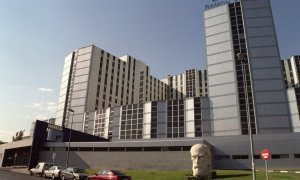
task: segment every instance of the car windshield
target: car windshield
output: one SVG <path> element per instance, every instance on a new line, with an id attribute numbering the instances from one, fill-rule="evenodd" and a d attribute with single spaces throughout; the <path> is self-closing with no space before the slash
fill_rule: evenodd
<path id="1" fill-rule="evenodd" d="M 74 168 L 74 172 L 77 173 L 87 173 L 84 169 Z"/>
<path id="2" fill-rule="evenodd" d="M 110 170 L 116 175 L 125 176 L 125 174 L 119 171 L 115 170 Z"/>
<path id="3" fill-rule="evenodd" d="M 60 166 L 57 166 L 57 170 L 58 169 L 60 170 L 64 168 Z"/>
<path id="4" fill-rule="evenodd" d="M 102 175 L 104 171 L 102 170 L 101 170 L 96 173 Z"/>

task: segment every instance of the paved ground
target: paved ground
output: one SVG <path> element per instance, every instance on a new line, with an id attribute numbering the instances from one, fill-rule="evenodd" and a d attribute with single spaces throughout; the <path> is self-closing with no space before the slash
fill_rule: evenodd
<path id="1" fill-rule="evenodd" d="M 21 173 L 8 170 L 6 170 L 2 168 L 0 170 L 0 180 L 40 180 L 43 178 L 39 177 L 31 176 L 28 174 Z"/>

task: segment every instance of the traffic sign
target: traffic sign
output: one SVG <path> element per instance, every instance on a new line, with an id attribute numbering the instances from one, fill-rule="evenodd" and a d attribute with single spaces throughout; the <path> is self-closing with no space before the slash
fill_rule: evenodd
<path id="1" fill-rule="evenodd" d="M 261 151 L 261 157 L 264 161 L 265 159 L 265 166 L 266 180 L 268 180 L 268 168 L 267 161 L 270 157 L 270 153 L 269 150 L 265 149 Z"/>
<path id="2" fill-rule="evenodd" d="M 270 157 L 270 153 L 267 149 L 263 149 L 265 150 L 262 150 L 261 154 L 261 158 L 264 160 L 268 160 Z"/>

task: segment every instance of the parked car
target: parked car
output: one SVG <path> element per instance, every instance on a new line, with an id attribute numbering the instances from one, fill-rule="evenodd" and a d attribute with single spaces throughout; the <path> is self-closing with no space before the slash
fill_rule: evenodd
<path id="1" fill-rule="evenodd" d="M 44 178 L 49 177 L 53 178 L 51 179 L 59 178 L 61 177 L 61 173 L 63 168 L 60 166 L 53 166 L 51 167 L 47 170 L 44 171 L 42 175 Z"/>
<path id="2" fill-rule="evenodd" d="M 43 172 L 48 169 L 52 166 L 52 163 L 50 163 L 40 162 L 40 164 L 39 162 L 35 168 L 31 168 L 29 171 L 29 172 L 31 176 L 33 175 L 37 175 L 42 176 Z"/>
<path id="3" fill-rule="evenodd" d="M 61 179 L 64 180 L 68 179 L 77 180 L 86 180 L 89 175 L 84 169 L 73 167 L 68 167 L 62 171 L 61 174 Z"/>
<path id="4" fill-rule="evenodd" d="M 88 179 L 89 180 L 109 180 L 107 179 L 112 180 L 131 180 L 131 177 L 126 175 L 123 173 L 119 171 L 115 170 L 101 170 L 94 175 L 89 176 Z"/>

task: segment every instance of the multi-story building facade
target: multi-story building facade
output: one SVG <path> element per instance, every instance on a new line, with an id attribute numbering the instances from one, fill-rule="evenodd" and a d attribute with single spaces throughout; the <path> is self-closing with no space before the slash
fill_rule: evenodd
<path id="1" fill-rule="evenodd" d="M 209 96 L 211 112 L 210 116 L 212 136 L 248 134 L 247 121 L 251 120 L 251 128 L 253 133 L 287 132 L 292 130 L 286 92 L 284 85 L 282 69 L 269 0 L 264 0 L 254 3 L 249 0 L 230 4 L 208 10 L 204 12 L 207 53 L 207 70 L 188 69 L 182 74 L 168 77 L 160 80 L 150 75 L 149 67 L 142 62 L 128 55 L 118 58 L 103 50 L 94 46 L 90 46 L 78 49 L 66 57 L 57 112 L 57 124 L 69 124 L 70 108 L 74 110 L 73 123 L 74 129 L 87 132 L 90 127 L 84 117 L 89 113 L 109 107 L 134 104 L 160 100 L 176 100 L 194 97 Z M 290 85 L 297 83 L 297 67 L 299 56 L 294 56 L 287 62 L 282 63 L 286 69 L 292 66 L 292 72 L 285 76 L 291 79 Z"/>
<path id="2" fill-rule="evenodd" d="M 208 91 L 211 104 L 211 119 L 212 135 L 215 136 L 248 134 L 247 122 L 250 120 L 252 133 L 256 134 L 261 133 L 268 133 L 291 132 L 291 126 L 287 98 L 284 82 L 274 24 L 269 0 L 247 0 L 230 4 L 208 10 L 204 12 L 205 24 L 206 45 L 207 61 L 208 83 Z"/>
<path id="3" fill-rule="evenodd" d="M 199 97 L 206 96 L 208 95 L 207 88 L 207 75 L 206 70 L 188 69 L 190 70 L 187 70 L 182 74 L 177 75 L 173 76 L 169 75 L 167 78 L 160 80 L 164 82 L 168 85 L 167 97 L 168 100 L 172 100 L 183 99 L 193 97 Z"/>
<path id="4" fill-rule="evenodd" d="M 209 136 L 210 131 L 208 113 L 209 106 L 207 97 L 195 97 L 182 100 L 156 101 L 151 101 L 144 103 L 111 107 L 93 112 L 87 113 L 85 120 L 89 126 L 88 130 L 84 130 L 88 133 L 114 140 L 123 139 L 139 139 L 162 138 L 183 138 Z"/>
<path id="5" fill-rule="evenodd" d="M 166 79 L 160 80 L 150 75 L 150 68 L 142 62 L 128 55 L 118 58 L 111 54 L 93 45 L 77 49 L 66 57 L 64 67 L 59 100 L 57 108 L 56 121 L 56 125 L 70 125 L 69 117 L 73 117 L 73 128 L 80 131 L 87 130 L 88 126 L 87 121 L 84 122 L 86 112 L 91 112 L 104 109 L 110 107 L 140 103 L 148 101 L 153 101 L 175 99 L 183 99 L 187 97 L 206 96 L 207 92 L 206 71 L 199 71 L 195 69 L 188 70 L 183 74 L 174 76 L 170 76 Z M 70 109 L 74 110 L 74 114 L 68 110 Z"/>
<path id="6" fill-rule="evenodd" d="M 150 75 L 149 67 L 142 62 L 128 55 L 118 58 L 103 50 L 92 45 L 90 46 L 81 48 L 73 52 L 65 58 L 65 61 L 59 99 L 56 118 L 56 124 L 61 125 L 68 125 L 71 113 L 69 109 L 74 110 L 73 119 L 73 128 L 80 131 L 86 126 L 83 122 L 85 112 L 89 112 L 108 107 L 112 107 L 118 105 L 132 104 L 152 100 L 165 100 L 166 98 L 167 85 L 156 78 Z"/>
<path id="7" fill-rule="evenodd" d="M 92 46 L 78 49 L 66 57 L 57 115 L 58 124 L 68 123 L 68 118 L 74 117 L 73 127 L 78 130 L 113 140 L 113 142 L 79 142 L 73 139 L 70 148 L 72 166 L 84 166 L 88 168 L 162 169 L 189 169 L 191 164 L 189 154 L 190 147 L 197 143 L 205 143 L 212 149 L 213 169 L 250 169 L 251 147 L 249 142 L 247 122 L 250 122 L 253 134 L 255 164 L 257 168 L 264 168 L 265 162 L 260 157 L 260 152 L 266 148 L 271 152 L 270 163 L 273 169 L 285 169 L 298 168 L 300 161 L 300 116 L 300 89 L 298 85 L 298 72 L 299 58 L 295 57 L 288 61 L 280 62 L 278 47 L 272 14 L 269 0 L 241 0 L 241 2 L 228 4 L 207 10 L 204 14 L 205 26 L 207 62 L 207 71 L 188 70 L 183 74 L 169 77 L 160 81 L 149 74 L 149 68 L 143 63 L 129 56 L 118 58 L 96 47 Z M 52 161 L 53 153 L 57 156 L 55 163 L 64 165 L 66 150 L 70 143 L 62 142 L 47 142 L 49 125 L 43 130 L 38 132 L 41 136 L 47 135 L 42 143 L 40 136 L 33 144 L 39 142 L 40 146 L 32 145 L 32 149 L 42 151 L 40 155 L 34 154 L 30 157 L 37 161 Z M 0 150 L 0 164 L 10 159 L 17 147 L 13 144 L 7 152 L 7 145 L 1 145 Z M 66 140 L 71 131 L 66 128 L 60 128 Z M 288 83 L 285 87 L 283 71 L 289 73 L 285 76 Z M 75 112 L 70 116 L 69 107 Z"/>

